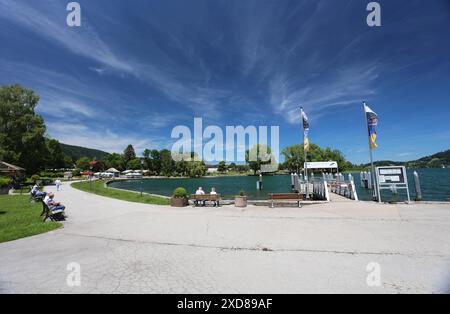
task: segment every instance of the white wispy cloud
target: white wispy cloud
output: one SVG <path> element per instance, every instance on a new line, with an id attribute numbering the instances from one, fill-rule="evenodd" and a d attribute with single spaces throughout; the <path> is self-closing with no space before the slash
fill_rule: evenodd
<path id="1" fill-rule="evenodd" d="M 134 147 L 137 153 L 142 153 L 145 148 L 155 148 L 160 149 L 170 147 L 170 142 L 165 138 L 154 136 L 149 136 L 129 135 L 121 133 L 119 134 L 109 129 L 99 128 L 96 126 L 91 127 L 84 124 L 75 124 L 59 122 L 57 123 L 50 123 L 47 125 L 48 133 L 51 137 L 58 139 L 60 142 L 78 146 L 87 147 L 102 150 L 108 152 L 113 152 L 122 153 L 127 145 L 132 144 Z"/>
<path id="2" fill-rule="evenodd" d="M 31 2 L 7 0 L 0 0 L 0 17 L 8 19 L 26 28 L 31 31 L 55 41 L 69 50 L 76 54 L 90 58 L 102 64 L 121 71 L 132 72 L 133 68 L 126 62 L 117 57 L 105 43 L 101 40 L 97 34 L 86 25 L 82 28 L 69 28 L 65 23 L 64 14 L 60 14 L 65 11 L 64 3 L 53 1 L 49 1 L 43 4 L 40 1 L 35 8 Z"/>
<path id="3" fill-rule="evenodd" d="M 375 83 L 379 75 L 380 66 L 376 63 L 366 64 L 355 65 L 327 73 L 327 76 L 311 82 L 298 80 L 281 75 L 276 76 L 270 83 L 269 92 L 271 101 L 274 111 L 283 116 L 291 123 L 298 123 L 299 117 L 299 107 L 302 106 L 309 112 L 311 116 L 325 114 L 327 109 L 334 107 L 360 103 L 364 100 L 376 93 Z"/>
<path id="4" fill-rule="evenodd" d="M 128 56 L 120 56 L 104 41 L 100 37 L 91 26 L 85 22 L 81 28 L 72 28 L 65 26 L 65 19 L 60 18 L 66 10 L 61 4 L 55 1 L 49 1 L 42 8 L 40 3 L 38 8 L 34 7 L 34 3 L 8 0 L 0 0 L 0 17 L 7 19 L 45 38 L 61 45 L 73 53 L 91 59 L 104 67 L 91 66 L 89 69 L 103 75 L 108 68 L 112 70 L 131 75 L 144 81 L 161 92 L 170 99 L 187 105 L 195 113 L 202 113 L 207 110 L 212 117 L 220 117 L 219 101 L 225 92 L 214 88 L 200 86 L 194 81 L 188 84 L 179 80 L 166 69 L 161 69 L 155 64 L 150 64 L 133 60 Z"/>

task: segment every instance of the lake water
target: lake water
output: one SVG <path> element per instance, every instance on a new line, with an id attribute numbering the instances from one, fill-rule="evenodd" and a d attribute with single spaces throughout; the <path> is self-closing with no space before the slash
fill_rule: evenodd
<path id="1" fill-rule="evenodd" d="M 290 192 L 290 176 L 287 175 L 283 176 L 268 176 L 263 178 L 263 191 L 259 191 L 255 188 L 258 177 L 249 176 L 229 177 L 195 178 L 196 179 L 184 178 L 162 179 L 144 179 L 142 183 L 143 191 L 147 193 L 157 194 L 167 196 L 171 196 L 174 189 L 178 187 L 184 187 L 192 195 L 200 185 L 207 192 L 214 186 L 218 192 L 225 198 L 231 199 L 243 189 L 250 199 L 258 200 L 267 198 L 267 193 L 285 193 Z M 450 201 L 450 169 L 416 169 L 420 176 L 423 198 L 426 201 Z M 127 181 L 117 181 L 110 184 L 111 187 L 135 191 L 140 191 L 141 184 L 141 180 L 131 180 Z M 360 188 L 360 177 L 359 173 L 354 173 L 355 182 L 357 189 L 358 195 L 361 200 L 371 200 L 372 191 L 367 190 Z M 412 201 L 415 197 L 415 192 L 413 176 L 413 170 L 408 170 L 408 178 Z M 383 192 L 383 199 L 386 201 L 395 200 L 390 192 Z M 406 199 L 406 193 L 400 192 L 397 199 L 398 201 Z"/>

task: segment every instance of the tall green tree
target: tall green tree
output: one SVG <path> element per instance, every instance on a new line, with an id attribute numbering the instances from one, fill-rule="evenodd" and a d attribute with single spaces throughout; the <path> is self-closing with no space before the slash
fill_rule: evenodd
<path id="1" fill-rule="evenodd" d="M 203 176 L 206 175 L 207 171 L 207 168 L 204 162 L 202 161 L 191 161 L 187 163 L 188 167 L 188 173 L 189 177 L 194 178 L 198 178 Z"/>
<path id="2" fill-rule="evenodd" d="M 227 171 L 227 167 L 225 161 L 220 161 L 218 165 L 218 172 L 221 173 L 225 173 Z"/>
<path id="3" fill-rule="evenodd" d="M 310 144 L 310 150 L 308 153 L 308 161 L 311 162 L 336 161 L 338 163 L 340 171 L 343 171 L 351 169 L 353 165 L 345 159 L 343 153 L 338 150 L 334 150 L 330 148 L 322 148 L 315 144 Z M 283 165 L 285 169 L 289 170 L 291 172 L 295 172 L 299 173 L 303 169 L 305 160 L 304 157 L 304 150 L 303 145 L 295 145 L 284 148 L 282 151 L 285 161 Z"/>
<path id="4" fill-rule="evenodd" d="M 76 163 L 77 168 L 81 170 L 82 171 L 87 171 L 91 169 L 91 167 L 90 162 L 91 164 L 91 159 L 88 157 L 82 157 L 78 159 Z"/>
<path id="5" fill-rule="evenodd" d="M 159 150 L 153 149 L 152 151 L 151 149 L 150 156 L 151 159 L 150 164 L 150 170 L 154 173 L 158 175 L 161 173 L 161 154 Z"/>
<path id="6" fill-rule="evenodd" d="M 108 155 L 105 161 L 106 168 L 114 168 L 120 171 L 124 170 L 125 168 L 123 157 L 123 156 L 117 153 L 112 153 Z"/>
<path id="7" fill-rule="evenodd" d="M 130 160 L 127 164 L 127 169 L 134 170 L 140 170 L 141 168 L 141 159 L 137 158 L 136 158 L 132 160 Z"/>
<path id="8" fill-rule="evenodd" d="M 40 98 L 31 90 L 26 89 L 18 85 L 0 86 L 0 160 L 14 164 L 25 168 L 28 174 L 33 174 L 44 168 L 46 159 L 48 152 L 44 136 L 46 129 L 43 118 L 34 112 Z"/>
<path id="9" fill-rule="evenodd" d="M 126 163 L 127 165 L 129 161 L 136 159 L 136 154 L 133 146 L 131 144 L 129 145 L 128 145 L 124 151 L 123 157 L 125 165 Z"/>
<path id="10" fill-rule="evenodd" d="M 188 163 L 190 162 L 183 160 L 179 161 L 178 160 L 175 164 L 175 169 L 177 174 L 181 176 L 187 176 L 189 175 L 188 171 L 189 167 Z"/>
<path id="11" fill-rule="evenodd" d="M 246 151 L 246 161 L 251 170 L 253 170 L 254 174 L 255 176 L 257 172 L 257 171 L 261 170 L 261 165 L 268 164 L 272 163 L 271 149 L 267 145 L 257 144 L 249 150 Z"/>
<path id="12" fill-rule="evenodd" d="M 160 151 L 161 169 L 161 174 L 165 176 L 172 176 L 174 172 L 175 168 L 175 163 L 173 159 L 170 151 L 166 149 Z"/>
<path id="13" fill-rule="evenodd" d="M 145 149 L 143 153 L 144 166 L 148 169 L 151 170 L 151 160 L 150 158 L 151 150 L 147 149 Z"/>
<path id="14" fill-rule="evenodd" d="M 56 140 L 54 139 L 51 139 L 47 140 L 47 148 L 49 153 L 47 159 L 47 163 L 46 167 L 48 168 L 55 169 L 59 169 L 64 168 L 66 163 L 65 161 L 65 157 L 62 150 L 60 143 Z"/>

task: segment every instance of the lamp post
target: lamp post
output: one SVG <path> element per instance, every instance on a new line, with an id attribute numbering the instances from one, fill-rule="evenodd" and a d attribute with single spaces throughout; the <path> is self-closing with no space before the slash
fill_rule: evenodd
<path id="1" fill-rule="evenodd" d="M 143 170 L 144 160 L 142 159 L 140 160 L 141 168 L 141 177 L 140 192 L 141 198 L 143 195 Z"/>

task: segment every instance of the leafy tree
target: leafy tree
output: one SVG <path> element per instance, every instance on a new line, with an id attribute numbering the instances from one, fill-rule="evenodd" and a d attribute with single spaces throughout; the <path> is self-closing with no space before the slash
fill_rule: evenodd
<path id="1" fill-rule="evenodd" d="M 130 160 L 127 164 L 127 169 L 134 170 L 140 170 L 141 168 L 141 160 L 138 158 L 134 158 L 136 159 Z"/>
<path id="2" fill-rule="evenodd" d="M 333 150 L 330 148 L 322 148 L 315 144 L 310 144 L 310 150 L 308 153 L 308 161 L 310 162 L 333 161 L 337 162 L 341 171 L 345 171 L 350 169 L 354 166 L 345 159 L 344 155 L 338 150 Z M 305 160 L 304 157 L 304 150 L 303 145 L 294 145 L 285 148 L 282 152 L 285 160 L 283 167 L 291 172 L 295 172 L 299 173 L 301 169 L 303 169 Z"/>
<path id="3" fill-rule="evenodd" d="M 128 164 L 128 162 L 136 158 L 136 154 L 134 149 L 132 145 L 130 145 L 132 144 L 128 145 L 124 151 L 123 158 L 125 164 Z"/>
<path id="4" fill-rule="evenodd" d="M 169 150 L 165 149 L 159 152 L 160 162 L 160 171 L 162 175 L 167 176 L 172 176 L 174 172 L 175 168 L 175 163 L 173 159 L 172 158 L 171 153 Z"/>
<path id="5" fill-rule="evenodd" d="M 86 157 L 82 157 L 78 159 L 76 163 L 77 168 L 81 170 L 82 171 L 86 171 L 90 170 L 91 167 L 90 162 L 91 162 L 90 158 Z"/>
<path id="6" fill-rule="evenodd" d="M 220 163 L 219 161 L 218 168 L 218 172 L 223 173 L 225 173 L 227 171 L 227 167 L 225 161 L 221 161 Z"/>
<path id="7" fill-rule="evenodd" d="M 68 169 L 74 168 L 75 163 L 72 158 L 68 156 L 64 156 L 64 168 L 70 168 Z"/>
<path id="8" fill-rule="evenodd" d="M 183 160 L 179 161 L 178 160 L 175 164 L 175 169 L 177 174 L 181 176 L 185 176 L 189 175 L 188 172 L 188 170 L 189 166 L 187 161 Z"/>
<path id="9" fill-rule="evenodd" d="M 149 170 L 150 170 L 156 174 L 158 174 L 158 176 L 161 172 L 161 154 L 158 150 L 154 149 L 155 150 L 151 150 L 150 155 L 150 159 L 151 159 L 150 163 L 150 167 Z"/>
<path id="10" fill-rule="evenodd" d="M 239 173 L 244 173 L 249 171 L 250 169 L 251 168 L 247 165 L 237 165 L 236 167 L 237 171 L 241 172 Z"/>
<path id="11" fill-rule="evenodd" d="M 300 170 L 304 168 L 303 167 L 305 161 L 304 156 L 304 149 L 303 145 L 292 145 L 294 146 L 290 146 L 283 149 L 282 153 L 284 156 L 285 161 L 283 165 L 284 168 L 287 169 L 292 172 L 300 173 Z"/>
<path id="12" fill-rule="evenodd" d="M 60 169 L 65 167 L 65 158 L 60 144 L 59 141 L 52 139 L 48 140 L 47 141 L 47 147 L 49 154 L 48 153 L 47 164 L 47 168 L 56 169 Z"/>
<path id="13" fill-rule="evenodd" d="M 111 153 L 113 154 L 109 154 L 106 159 L 105 162 L 107 168 L 114 168 L 120 171 L 125 169 L 124 161 L 122 155 L 121 155 L 117 153 Z"/>
<path id="14" fill-rule="evenodd" d="M 229 164 L 228 169 L 232 171 L 236 171 L 237 169 L 237 165 L 233 162 L 234 163 L 230 163 L 230 166 Z"/>
<path id="15" fill-rule="evenodd" d="M 151 170 L 152 167 L 150 155 L 151 155 L 151 150 L 147 149 L 145 149 L 143 153 L 144 159 L 144 164 L 147 169 Z"/>
<path id="16" fill-rule="evenodd" d="M 270 147 L 266 146 L 268 145 L 257 144 L 249 150 L 246 151 L 246 161 L 250 168 L 254 173 L 255 176 L 257 172 L 257 171 L 261 170 L 261 165 L 266 164 L 270 164 L 272 160 L 271 151 Z"/>
<path id="17" fill-rule="evenodd" d="M 43 118 L 34 112 L 40 98 L 31 90 L 26 89 L 18 85 L 0 86 L 0 159 L 6 162 L 18 165 L 25 168 L 28 174 L 36 173 L 44 168 L 46 159 L 48 152 L 44 136 L 46 129 Z"/>
<path id="18" fill-rule="evenodd" d="M 188 162 L 188 171 L 189 177 L 195 178 L 204 176 L 207 172 L 207 168 L 203 161 L 192 161 L 190 162 Z"/>

